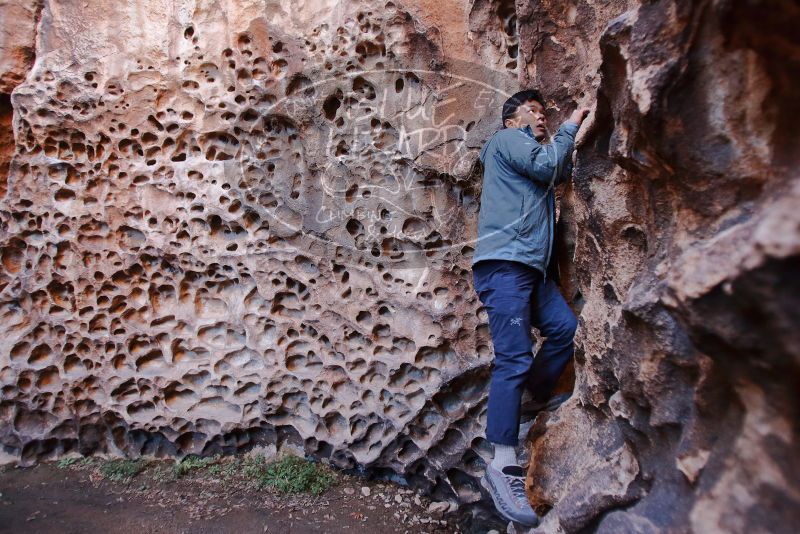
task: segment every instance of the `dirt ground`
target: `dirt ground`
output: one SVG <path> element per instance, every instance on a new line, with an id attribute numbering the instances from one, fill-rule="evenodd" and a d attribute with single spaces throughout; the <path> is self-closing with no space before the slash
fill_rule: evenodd
<path id="1" fill-rule="evenodd" d="M 71 463 L 49 463 L 27 468 L 7 466 L 0 469 L 0 532 L 77 534 L 126 533 L 136 534 L 153 533 L 276 533 L 287 534 L 357 532 L 378 533 L 460 533 L 455 514 L 443 503 L 433 503 L 413 490 L 383 481 L 371 481 L 337 472 L 332 486 L 319 496 L 308 494 L 286 494 L 269 487 L 260 489 L 233 468 L 197 469 L 176 478 L 173 462 L 155 461 L 147 463 L 143 471 L 132 478 L 121 481 L 111 481 L 102 468 L 104 460 L 96 459 Z"/>

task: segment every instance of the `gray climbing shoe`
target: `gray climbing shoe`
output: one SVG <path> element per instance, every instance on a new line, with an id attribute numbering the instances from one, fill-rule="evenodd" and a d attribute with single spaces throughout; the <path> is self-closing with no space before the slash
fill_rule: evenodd
<path id="1" fill-rule="evenodd" d="M 498 512 L 507 519 L 530 528 L 539 524 L 539 518 L 530 505 L 525 492 L 525 475 L 524 470 L 521 466 L 513 465 L 507 466 L 501 471 L 489 464 L 486 468 L 485 474 L 481 482 L 491 496 Z"/>
<path id="2" fill-rule="evenodd" d="M 542 411 L 552 411 L 556 409 L 568 399 L 571 397 L 572 393 L 562 393 L 552 397 L 546 401 L 530 401 L 522 406 L 521 420 L 526 420 L 529 418 L 535 418 L 535 415 Z"/>

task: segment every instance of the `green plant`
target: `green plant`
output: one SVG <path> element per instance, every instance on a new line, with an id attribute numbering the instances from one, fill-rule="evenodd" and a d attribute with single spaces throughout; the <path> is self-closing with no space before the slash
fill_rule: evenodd
<path id="1" fill-rule="evenodd" d="M 241 468 L 243 475 L 248 478 L 257 479 L 262 476 L 267 466 L 267 462 L 263 456 L 252 456 L 244 459 L 236 468 Z"/>
<path id="2" fill-rule="evenodd" d="M 216 472 L 216 474 L 224 479 L 230 479 L 235 477 L 239 478 L 243 470 L 244 462 L 237 458 L 227 462 L 218 464 L 212 467 Z"/>
<path id="3" fill-rule="evenodd" d="M 328 467 L 321 464 L 293 456 L 286 456 L 276 462 L 268 463 L 261 457 L 245 460 L 244 475 L 254 479 L 259 488 L 270 487 L 284 493 L 310 493 L 314 495 L 320 495 L 335 483 L 336 479 L 334 472 Z"/>
<path id="4" fill-rule="evenodd" d="M 174 465 L 173 470 L 176 477 L 181 477 L 194 470 L 202 469 L 216 464 L 219 460 L 219 456 L 215 456 L 203 458 L 195 456 L 189 456 Z"/>
<path id="5" fill-rule="evenodd" d="M 109 460 L 105 462 L 100 466 L 99 470 L 102 476 L 107 479 L 118 482 L 129 481 L 145 469 L 147 463 L 143 460 L 127 460 Z"/>
<path id="6" fill-rule="evenodd" d="M 78 463 L 79 459 L 76 457 L 67 457 L 60 459 L 57 463 L 57 467 L 60 469 L 65 469 L 70 467 Z"/>

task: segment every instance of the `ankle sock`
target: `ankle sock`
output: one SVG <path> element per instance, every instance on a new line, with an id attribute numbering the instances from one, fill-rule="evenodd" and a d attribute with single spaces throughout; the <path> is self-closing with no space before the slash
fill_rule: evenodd
<path id="1" fill-rule="evenodd" d="M 492 466 L 501 471 L 505 467 L 511 465 L 517 465 L 517 460 L 515 448 L 516 447 L 494 443 L 494 457 L 492 461 Z"/>

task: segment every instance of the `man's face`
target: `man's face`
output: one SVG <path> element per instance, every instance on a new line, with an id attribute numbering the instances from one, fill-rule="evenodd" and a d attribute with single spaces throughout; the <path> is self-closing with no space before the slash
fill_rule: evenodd
<path id="1" fill-rule="evenodd" d="M 546 137 L 546 126 L 545 121 L 544 106 L 536 100 L 530 100 L 520 105 L 512 118 L 506 120 L 506 127 L 513 128 L 521 128 L 527 125 L 530 126 L 535 138 L 540 141 Z"/>

